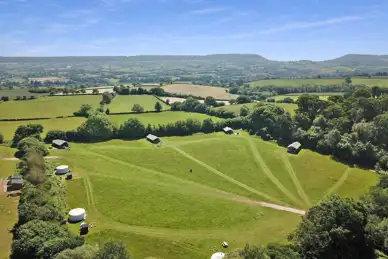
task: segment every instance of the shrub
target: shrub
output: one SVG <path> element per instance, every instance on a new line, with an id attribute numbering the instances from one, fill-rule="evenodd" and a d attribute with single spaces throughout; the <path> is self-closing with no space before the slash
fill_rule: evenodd
<path id="1" fill-rule="evenodd" d="M 40 141 L 33 137 L 28 137 L 23 139 L 18 143 L 17 148 L 20 152 L 21 156 L 23 156 L 29 152 L 31 151 L 35 151 L 37 153 L 42 156 L 46 156 L 48 153 L 48 151 L 44 144 L 40 142 Z"/>
<path id="2" fill-rule="evenodd" d="M 94 141 L 107 140 L 112 138 L 114 134 L 115 130 L 114 126 L 106 115 L 100 113 L 89 116 L 87 120 L 81 125 L 77 129 L 77 137 L 81 140 Z"/>
<path id="3" fill-rule="evenodd" d="M 156 102 L 155 107 L 155 111 L 160 112 L 162 109 L 162 104 L 161 106 L 160 102 Z"/>
<path id="4" fill-rule="evenodd" d="M 24 138 L 29 137 L 33 137 L 39 140 L 41 140 L 40 135 L 43 131 L 43 126 L 40 124 L 29 124 L 25 125 L 21 125 L 16 129 L 12 142 L 13 142 L 13 146 L 16 146 L 19 142 L 21 140 Z"/>
<path id="5" fill-rule="evenodd" d="M 138 104 L 134 104 L 132 108 L 132 111 L 135 112 L 140 113 L 144 112 L 144 108 L 140 105 Z"/>
<path id="6" fill-rule="evenodd" d="M 2 133 L 0 133 L 0 143 L 1 145 L 4 141 L 4 137 Z"/>
<path id="7" fill-rule="evenodd" d="M 98 251 L 96 257 L 95 255 L 95 259 L 107 259 L 111 258 L 124 259 L 130 259 L 131 255 L 127 252 L 126 246 L 121 242 L 112 242 L 112 241 L 107 243 Z"/>
<path id="8" fill-rule="evenodd" d="M 93 107 L 91 105 L 87 104 L 83 104 L 79 109 L 79 110 L 73 113 L 76 116 L 88 117 L 92 112 L 93 111 Z"/>
<path id="9" fill-rule="evenodd" d="M 87 245 L 83 245 L 85 246 L 81 246 L 74 249 L 68 249 L 64 250 L 55 257 L 55 259 L 94 259 L 95 255 L 97 251 L 97 248 Z"/>
<path id="10" fill-rule="evenodd" d="M 67 140 L 66 132 L 61 130 L 50 130 L 47 134 L 44 140 L 47 143 L 52 143 L 52 141 L 56 139 Z"/>
<path id="11" fill-rule="evenodd" d="M 130 118 L 121 125 L 118 131 L 118 134 L 120 138 L 129 139 L 135 139 L 144 137 L 145 133 L 145 126 L 136 118 Z"/>

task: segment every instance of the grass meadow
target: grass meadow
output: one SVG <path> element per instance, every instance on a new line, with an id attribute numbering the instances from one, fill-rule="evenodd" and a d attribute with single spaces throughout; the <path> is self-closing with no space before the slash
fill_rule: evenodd
<path id="1" fill-rule="evenodd" d="M 165 111 L 167 112 L 155 113 L 132 114 L 114 115 L 109 115 L 109 117 L 114 124 L 118 127 L 125 121 L 131 118 L 136 118 L 140 120 L 143 124 L 147 125 L 148 123 L 152 125 L 164 125 L 168 123 L 172 123 L 181 120 L 190 119 L 188 118 L 197 119 L 201 121 L 207 118 L 211 118 L 215 122 L 221 120 L 220 118 L 197 113 L 179 112 Z M 69 118 L 64 118 L 41 120 L 13 121 L 0 121 L 0 131 L 4 136 L 5 140 L 11 140 L 18 126 L 25 125 L 30 123 L 35 124 L 40 124 L 44 127 L 44 131 L 42 136 L 44 137 L 47 132 L 51 130 L 71 130 L 75 129 L 84 122 L 87 118 L 79 117 L 71 117 Z"/>
<path id="2" fill-rule="evenodd" d="M 99 107 L 99 103 L 101 99 L 101 96 L 93 96 L 89 95 L 87 96 L 69 96 L 47 97 L 42 97 L 34 100 L 18 101 L 12 101 L 4 102 L 0 103 L 0 119 L 21 118 L 54 118 L 58 116 L 68 116 L 72 115 L 83 104 L 89 104 L 95 107 Z"/>
<path id="3" fill-rule="evenodd" d="M 117 95 L 109 105 L 106 105 L 107 108 L 109 108 L 111 113 L 122 112 L 131 112 L 134 104 L 139 104 L 143 107 L 145 111 L 154 111 L 156 102 L 159 102 L 162 106 L 163 110 L 168 110 L 171 108 L 153 96 L 149 95 Z"/>
<path id="4" fill-rule="evenodd" d="M 42 94 L 32 93 L 28 92 L 28 89 L 26 88 L 14 88 L 12 89 L 1 89 L 0 92 L 0 97 L 3 96 L 7 96 L 11 99 L 13 99 L 17 96 L 22 96 L 20 97 L 27 96 L 28 99 L 31 96 L 38 96 Z"/>
<path id="5" fill-rule="evenodd" d="M 291 86 L 314 85 L 325 85 L 340 84 L 344 82 L 344 79 L 340 78 L 333 78 L 329 79 L 276 79 L 264 80 L 254 81 L 249 83 L 252 87 L 256 87 L 273 85 L 280 86 Z M 388 87 L 388 78 L 360 78 L 352 77 L 352 84 L 363 84 L 369 86 L 373 86 Z"/>
<path id="6" fill-rule="evenodd" d="M 227 241 L 231 246 L 223 251 L 231 251 L 248 243 L 286 242 L 287 235 L 294 229 L 300 220 L 300 215 L 259 206 L 258 201 L 264 201 L 298 209 L 305 210 L 329 194 L 336 194 L 357 198 L 377 182 L 377 176 L 370 171 L 352 168 L 337 162 L 328 157 L 304 149 L 297 155 L 288 155 L 285 148 L 243 133 L 238 136 L 216 133 L 212 134 L 162 138 L 161 146 L 154 146 L 144 140 L 132 141 L 115 140 L 93 144 L 72 144 L 71 151 L 52 151 L 52 155 L 61 156 L 61 160 L 55 163 L 70 165 L 75 179 L 68 182 L 68 201 L 70 208 L 80 207 L 87 208 L 88 222 L 96 224 L 86 238 L 88 244 L 103 243 L 108 239 L 123 240 L 136 258 L 209 258 L 215 246 L 219 248 L 222 241 Z"/>
<path id="7" fill-rule="evenodd" d="M 162 87 L 166 92 L 175 93 L 190 94 L 194 96 L 198 96 L 203 97 L 211 96 L 215 98 L 216 99 L 228 100 L 233 99 L 237 99 L 238 95 L 229 94 L 226 90 L 228 90 L 226 88 L 207 86 L 200 85 L 186 84 L 172 84 L 170 85 L 166 85 Z"/>
<path id="8" fill-rule="evenodd" d="M 216 109 L 223 110 L 231 111 L 237 114 L 239 114 L 241 107 L 246 106 L 250 109 L 252 109 L 258 105 L 260 105 L 257 103 L 249 103 L 245 104 L 237 104 L 226 106 L 216 108 Z M 276 103 L 273 105 L 275 105 L 282 108 L 286 111 L 293 115 L 295 114 L 295 109 L 297 109 L 297 105 L 296 104 L 280 103 Z"/>
<path id="9" fill-rule="evenodd" d="M 1 189 L 0 194 L 0 241 L 0 258 L 9 258 L 11 245 L 13 236 L 8 230 L 12 229 L 17 220 L 17 215 L 18 198 L 16 197 L 11 198 L 6 196 L 6 194 L 3 194 Z M 1 160 L 2 157 L 12 157 L 14 153 L 14 150 L 3 146 L 0 146 L 0 180 L 5 178 L 10 175 L 15 171 L 16 167 L 17 161 L 5 161 Z"/>
<path id="10" fill-rule="evenodd" d="M 215 122 L 223 119 L 216 117 L 198 113 L 192 113 L 176 111 L 165 111 L 167 112 L 153 113 L 134 114 L 118 115 L 110 115 L 109 117 L 114 124 L 118 126 L 122 123 L 130 118 L 137 118 L 145 125 L 149 124 L 154 125 L 164 125 L 168 123 L 172 123 L 181 120 L 192 119 L 196 119 L 202 122 L 204 119 L 211 118 Z"/>

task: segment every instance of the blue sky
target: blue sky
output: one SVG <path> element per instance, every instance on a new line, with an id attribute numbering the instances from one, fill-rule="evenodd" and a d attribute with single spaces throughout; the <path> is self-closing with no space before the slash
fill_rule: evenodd
<path id="1" fill-rule="evenodd" d="M 0 0 L 0 56 L 51 56 L 172 54 L 257 53 L 267 58 L 279 60 L 298 60 L 302 59 L 321 60 L 333 58 L 350 53 L 377 54 L 388 54 L 388 0 L 81 0 Z"/>

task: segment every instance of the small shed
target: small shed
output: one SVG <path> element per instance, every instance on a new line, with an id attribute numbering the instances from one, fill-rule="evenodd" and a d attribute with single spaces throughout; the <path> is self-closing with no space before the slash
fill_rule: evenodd
<path id="1" fill-rule="evenodd" d="M 89 224 L 86 224 L 84 221 L 80 226 L 80 235 L 84 235 L 88 234 L 89 228 Z"/>
<path id="2" fill-rule="evenodd" d="M 301 144 L 299 142 L 295 142 L 291 144 L 288 147 L 288 153 L 297 154 L 301 149 Z"/>
<path id="3" fill-rule="evenodd" d="M 66 180 L 71 180 L 73 177 L 72 173 L 70 172 L 68 172 L 66 176 Z"/>
<path id="4" fill-rule="evenodd" d="M 57 139 L 56 139 L 52 141 L 52 146 L 58 149 L 68 149 L 70 148 L 68 142 L 63 140 Z"/>
<path id="5" fill-rule="evenodd" d="M 226 128 L 223 128 L 224 133 L 229 134 L 233 134 L 233 129 L 229 127 L 224 127 Z"/>
<path id="6" fill-rule="evenodd" d="M 148 141 L 154 144 L 156 144 L 160 142 L 160 138 L 151 134 L 148 134 L 146 137 Z"/>
<path id="7" fill-rule="evenodd" d="M 21 178 L 12 178 L 8 180 L 7 185 L 7 191 L 12 191 L 21 190 L 23 187 L 23 179 Z"/>

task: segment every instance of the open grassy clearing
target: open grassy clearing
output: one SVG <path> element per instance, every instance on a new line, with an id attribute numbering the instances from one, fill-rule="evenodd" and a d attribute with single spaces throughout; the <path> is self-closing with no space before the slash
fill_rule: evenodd
<path id="1" fill-rule="evenodd" d="M 111 104 L 105 106 L 109 108 L 111 113 L 114 112 L 129 112 L 133 111 L 131 110 L 134 104 L 139 104 L 143 107 L 145 111 L 154 111 L 156 102 L 158 102 L 162 105 L 163 109 L 164 110 L 168 110 L 170 107 L 159 100 L 153 96 L 149 95 L 118 95 L 112 100 Z"/>
<path id="2" fill-rule="evenodd" d="M 250 243 L 285 242 L 287 234 L 294 229 L 301 216 L 291 213 L 257 206 L 256 201 L 265 201 L 296 208 L 305 209 L 316 203 L 328 193 L 338 193 L 345 196 L 356 197 L 366 192 L 368 188 L 376 183 L 377 177 L 374 173 L 356 168 L 350 168 L 329 158 L 303 149 L 299 155 L 289 155 L 284 148 L 270 142 L 265 142 L 258 138 L 250 137 L 245 133 L 239 136 L 227 136 L 221 133 L 164 138 L 161 147 L 154 146 L 144 140 L 132 141 L 115 140 L 93 144 L 72 144 L 71 152 L 55 151 L 51 154 L 63 157 L 56 163 L 70 164 L 76 180 L 68 181 L 68 198 L 70 207 L 85 207 L 88 212 L 88 221 L 97 225 L 86 238 L 88 243 L 100 243 L 110 238 L 124 241 L 136 258 L 154 257 L 159 258 L 207 258 L 212 254 L 211 247 L 217 246 L 224 240 L 228 241 L 232 250 Z M 351 188 L 355 181 L 363 181 L 357 184 L 358 188 Z"/>
<path id="3" fill-rule="evenodd" d="M 284 95 L 279 95 L 271 97 L 269 98 L 273 98 L 276 100 L 274 101 L 282 100 L 286 98 L 291 98 L 295 101 L 297 100 L 302 93 L 298 93 L 300 94 Z M 320 100 L 327 100 L 330 96 L 337 95 L 341 95 L 340 93 L 328 95 L 326 93 L 318 94 L 313 94 L 309 93 L 307 94 L 314 95 L 318 95 Z"/>
<path id="4" fill-rule="evenodd" d="M 275 79 L 255 81 L 249 83 L 252 87 L 273 85 L 280 86 L 291 86 L 314 85 L 323 85 L 342 84 L 345 80 L 341 78 L 333 78 L 331 79 Z M 352 84 L 363 84 L 369 86 L 373 86 L 388 87 L 388 78 L 360 78 L 352 77 Z"/>
<path id="5" fill-rule="evenodd" d="M 130 118 L 136 118 L 140 120 L 143 124 L 147 125 L 148 123 L 152 125 L 164 125 L 168 123 L 172 123 L 180 120 L 193 119 L 197 119 L 202 122 L 205 118 L 211 118 L 214 122 L 222 120 L 221 118 L 210 116 L 203 114 L 198 113 L 178 112 L 163 112 L 159 113 L 152 113 L 134 114 L 112 115 L 108 116 L 114 124 L 118 127 L 124 122 Z M 84 122 L 87 118 L 79 117 L 71 117 L 69 118 L 64 118 L 41 120 L 13 121 L 0 121 L 0 131 L 4 136 L 5 140 L 11 140 L 18 126 L 25 125 L 30 123 L 35 124 L 40 124 L 44 127 L 44 131 L 42 137 L 50 130 L 71 130 L 75 129 Z"/>
<path id="6" fill-rule="evenodd" d="M 17 96 L 22 96 L 20 97 L 27 96 L 28 99 L 31 96 L 38 96 L 43 94 L 34 93 L 30 93 L 27 88 L 15 88 L 11 89 L 4 89 L 0 90 L 0 96 L 7 96 L 12 100 Z"/>
<path id="7" fill-rule="evenodd" d="M 18 198 L 8 198 L 0 189 L 0 241 L 0 258 L 9 258 L 11 245 L 13 236 L 8 230 L 12 229 L 13 225 L 17 222 L 17 214 Z M 15 172 L 17 161 L 4 161 L 0 159 L 0 180 L 5 178 Z M 8 157 L 13 156 L 14 150 L 6 147 L 0 146 L 0 157 Z"/>
<path id="8" fill-rule="evenodd" d="M 245 104 L 238 104 L 220 107 L 218 107 L 215 109 L 231 111 L 237 114 L 239 114 L 241 107 L 246 106 L 250 109 L 252 109 L 258 105 L 261 105 L 258 103 L 249 103 Z M 280 103 L 274 103 L 274 105 L 275 105 L 282 108 L 286 111 L 290 113 L 291 115 L 295 114 L 295 109 L 297 109 L 297 105 L 296 104 Z"/>
<path id="9" fill-rule="evenodd" d="M 0 103 L 0 119 L 21 118 L 54 118 L 58 116 L 68 116 L 73 115 L 73 112 L 79 109 L 82 104 L 89 104 L 95 107 L 99 107 L 99 103 L 101 100 L 101 96 L 92 96 L 74 96 L 42 97 L 35 100 L 21 101 L 11 101 Z"/>
<path id="10" fill-rule="evenodd" d="M 166 85 L 162 87 L 166 92 L 175 93 L 190 94 L 194 96 L 199 96 L 204 97 L 211 96 L 217 99 L 224 99 L 226 100 L 235 99 L 239 96 L 237 95 L 230 94 L 226 92 L 226 88 L 199 85 L 187 84 L 174 84 L 170 85 Z"/>
<path id="11" fill-rule="evenodd" d="M 136 118 L 140 120 L 143 124 L 148 125 L 146 124 L 156 125 L 161 124 L 159 125 L 164 125 L 168 123 L 172 123 L 181 120 L 192 119 L 196 119 L 202 122 L 204 119 L 211 118 L 215 122 L 223 119 L 216 117 L 198 113 L 194 113 L 175 111 L 167 111 L 169 112 L 151 113 L 136 114 L 114 115 L 110 115 L 109 117 L 114 124 L 118 126 L 122 123 L 130 118 Z"/>
<path id="12" fill-rule="evenodd" d="M 0 131 L 4 136 L 5 140 L 11 140 L 18 126 L 25 125 L 30 123 L 35 124 L 41 124 L 44 128 L 43 136 L 50 130 L 71 130 L 75 129 L 86 120 L 86 118 L 80 117 L 71 117 L 69 118 L 50 119 L 44 120 L 38 120 L 16 121 L 0 121 Z"/>

